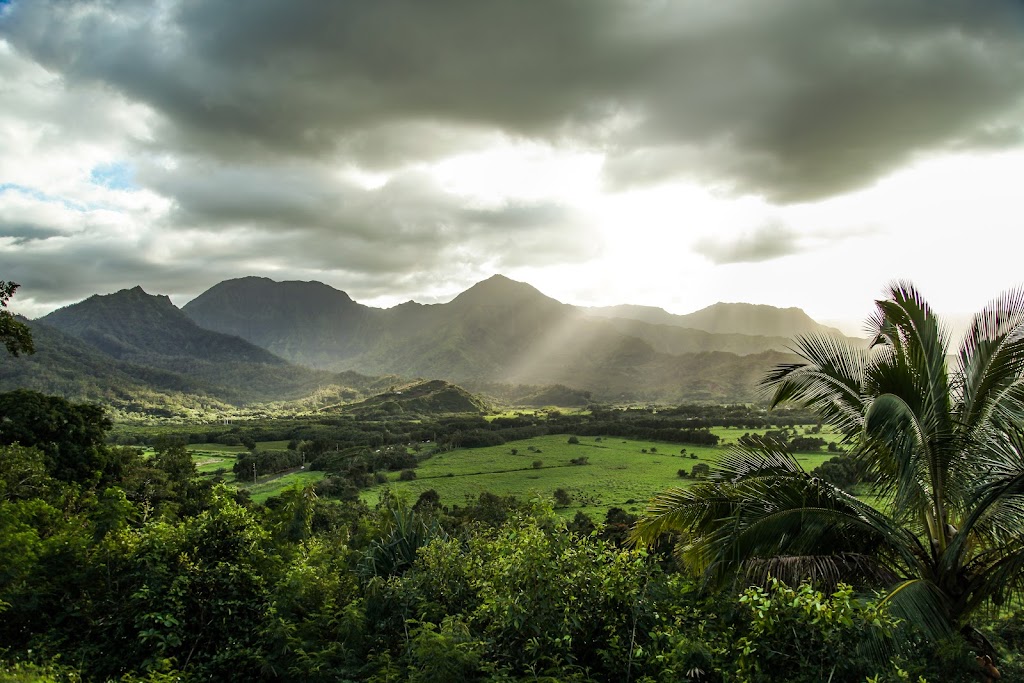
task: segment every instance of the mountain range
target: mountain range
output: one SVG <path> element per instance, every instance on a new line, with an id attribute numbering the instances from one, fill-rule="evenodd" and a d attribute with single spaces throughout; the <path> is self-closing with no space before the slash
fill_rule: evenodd
<path id="1" fill-rule="evenodd" d="M 738 304 L 718 304 L 688 315 L 673 315 L 661 309 L 639 306 L 581 308 L 558 302 L 529 285 L 496 275 L 470 288 L 448 303 L 426 305 L 410 301 L 386 310 L 355 303 L 346 293 L 319 282 L 279 282 L 252 276 L 219 283 L 179 309 L 166 297 L 147 294 L 139 287 L 104 296 L 96 295 L 31 322 L 40 352 L 24 363 L 9 358 L 0 369 L 0 388 L 38 384 L 40 376 L 71 393 L 91 384 L 101 400 L 145 393 L 217 406 L 303 399 L 331 387 L 339 399 L 363 398 L 376 385 L 371 376 L 442 379 L 487 391 L 522 384 L 536 394 L 545 386 L 562 385 L 604 401 L 752 401 L 758 398 L 754 385 L 768 368 L 786 358 L 793 335 L 811 332 L 839 333 L 816 323 L 800 310 Z"/>

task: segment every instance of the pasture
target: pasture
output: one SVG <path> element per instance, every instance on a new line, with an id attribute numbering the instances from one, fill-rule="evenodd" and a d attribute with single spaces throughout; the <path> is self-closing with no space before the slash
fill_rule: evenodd
<path id="1" fill-rule="evenodd" d="M 608 437 L 579 437 L 579 444 L 569 444 L 567 434 L 538 437 L 491 447 L 455 450 L 434 455 L 420 464 L 414 480 L 400 481 L 398 472 L 388 473 L 389 482 L 365 490 L 361 498 L 371 506 L 376 503 L 385 487 L 414 501 L 426 490 L 433 489 L 439 494 L 442 506 L 463 505 L 483 492 L 529 498 L 537 496 L 550 499 L 559 487 L 570 494 L 573 502 L 563 511 L 571 515 L 580 510 L 596 519 L 602 518 L 610 507 L 620 507 L 635 514 L 642 512 L 648 500 L 656 493 L 672 486 L 686 486 L 694 481 L 677 475 L 680 468 L 690 472 L 695 464 L 705 463 L 712 467 L 726 451 L 726 446 L 706 447 Z M 808 471 L 836 454 L 823 452 L 798 454 L 797 458 Z M 749 430 L 714 430 L 732 443 Z M 572 465 L 570 460 L 587 457 L 588 465 Z"/>
<path id="2" fill-rule="evenodd" d="M 572 517 L 578 510 L 600 520 L 610 507 L 619 507 L 635 514 L 642 513 L 651 496 L 671 486 L 688 486 L 695 480 L 678 477 L 680 468 L 689 472 L 699 462 L 712 466 L 743 434 L 764 432 L 739 428 L 714 428 L 710 431 L 721 437 L 720 446 L 709 447 L 609 437 L 579 437 L 579 444 L 569 444 L 569 434 L 548 435 L 497 446 L 436 453 L 420 463 L 414 480 L 400 481 L 398 472 L 386 472 L 389 481 L 362 491 L 362 499 L 371 506 L 377 503 L 385 487 L 414 501 L 425 491 L 433 488 L 440 496 L 442 506 L 461 506 L 485 492 L 528 499 L 534 497 L 552 499 L 557 488 L 566 490 L 573 502 L 559 511 Z M 244 446 L 203 443 L 188 446 L 201 476 L 220 476 L 224 481 L 249 491 L 253 500 L 260 503 L 290 487 L 315 483 L 325 476 L 324 472 L 297 469 L 258 478 L 254 484 L 251 477 L 236 478 L 232 470 L 237 454 L 245 452 Z M 823 451 L 816 453 L 799 453 L 796 458 L 808 472 L 836 454 Z M 257 442 L 259 450 L 279 450 L 287 447 L 286 441 Z M 829 442 L 836 440 L 835 434 L 824 433 L 817 435 Z M 587 465 L 573 465 L 570 461 L 585 456 Z"/>
<path id="3" fill-rule="evenodd" d="M 232 446 L 214 443 L 191 444 L 188 447 L 200 475 L 212 477 L 219 476 L 226 483 L 232 484 L 239 488 L 248 490 L 253 501 L 261 503 L 295 485 L 303 486 L 315 483 L 325 476 L 325 472 L 297 469 L 282 473 L 258 477 L 256 482 L 250 477 L 237 478 L 232 470 L 238 454 L 246 451 L 245 447 L 238 445 Z M 266 441 L 257 443 L 258 450 L 283 450 L 287 448 L 288 441 Z"/>

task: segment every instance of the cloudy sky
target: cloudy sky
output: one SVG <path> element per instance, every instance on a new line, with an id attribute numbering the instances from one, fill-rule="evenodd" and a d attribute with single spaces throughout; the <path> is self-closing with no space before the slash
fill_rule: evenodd
<path id="1" fill-rule="evenodd" d="M 721 300 L 801 307 L 820 320 L 862 320 L 888 281 L 911 278 L 941 312 L 974 311 L 1002 290 L 1021 284 L 1024 158 L 1024 4 L 1017 0 L 732 0 L 346 0 L 0 0 L 0 278 L 22 283 L 11 308 L 32 318 L 89 295 L 140 285 L 181 305 L 220 280 L 247 275 L 323 281 L 370 305 L 442 301 L 495 272 L 528 282 L 561 301 L 584 305 L 642 303 L 684 314 Z"/>

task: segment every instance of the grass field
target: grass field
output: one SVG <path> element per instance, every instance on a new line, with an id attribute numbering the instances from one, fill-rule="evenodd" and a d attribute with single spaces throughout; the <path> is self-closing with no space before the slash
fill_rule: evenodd
<path id="1" fill-rule="evenodd" d="M 251 477 L 238 479 L 232 470 L 237 454 L 247 451 L 243 446 L 231 446 L 213 443 L 201 443 L 188 446 L 199 473 L 208 476 L 219 476 L 226 482 L 249 491 L 252 499 L 257 502 L 263 502 L 268 498 L 279 494 L 291 486 L 315 483 L 325 476 L 325 472 L 304 470 L 297 470 L 286 473 L 259 477 L 254 484 Z M 257 442 L 258 450 L 283 450 L 287 448 L 288 441 Z"/>
<path id="2" fill-rule="evenodd" d="M 389 473 L 389 482 L 364 491 L 363 500 L 373 506 L 386 486 L 414 501 L 424 490 L 433 489 L 440 495 L 442 505 L 462 505 L 486 491 L 500 495 L 515 495 L 522 498 L 537 496 L 551 498 L 556 489 L 563 488 L 573 497 L 573 503 L 563 511 L 571 515 L 580 510 L 595 518 L 601 518 L 610 507 L 620 507 L 635 513 L 642 512 L 652 495 L 672 486 L 687 486 L 693 481 L 678 477 L 679 469 L 690 471 L 695 464 L 703 462 L 713 466 L 726 451 L 725 447 L 684 446 L 660 442 L 632 440 L 612 437 L 582 437 L 578 445 L 568 444 L 568 435 L 552 435 L 485 448 L 457 450 L 435 455 L 419 465 L 413 481 L 400 481 L 397 473 Z M 815 454 L 798 454 L 797 458 L 808 471 L 835 455 L 823 452 Z M 722 437 L 734 441 L 749 430 L 715 430 Z M 588 457 L 588 465 L 570 465 L 570 459 Z M 542 466 L 534 469 L 533 462 L 540 460 Z M 687 456 L 679 455 L 685 447 Z"/>
<path id="3" fill-rule="evenodd" d="M 717 448 L 607 437 L 579 437 L 580 444 L 569 444 L 566 434 L 539 437 L 492 447 L 458 450 L 436 454 L 419 465 L 413 481 L 400 481 L 398 472 L 388 473 L 389 482 L 365 490 L 361 498 L 370 505 L 376 504 L 385 487 L 414 501 L 424 490 L 433 489 L 440 495 L 442 505 L 463 505 L 483 492 L 527 498 L 535 497 L 552 498 L 556 489 L 565 489 L 572 497 L 572 504 L 561 511 L 571 516 L 580 510 L 598 520 L 613 506 L 641 514 L 651 496 L 669 487 L 690 485 L 693 481 L 677 476 L 680 469 L 690 471 L 697 462 L 713 466 L 731 444 L 747 433 L 759 433 L 764 431 L 738 428 L 712 428 L 722 441 Z M 248 490 L 254 501 L 262 502 L 292 486 L 313 483 L 324 477 L 324 472 L 297 470 L 283 474 L 262 477 L 254 484 L 251 478 L 236 479 L 232 470 L 237 454 L 245 451 L 245 447 L 206 443 L 189 446 L 200 474 L 221 477 L 227 482 Z M 824 452 L 797 454 L 797 459 L 809 471 L 836 454 Z M 257 443 L 260 450 L 285 449 L 287 441 Z M 583 456 L 588 459 L 588 465 L 572 465 L 569 461 Z M 818 435 L 827 441 L 836 440 L 836 435 L 825 433 Z M 541 461 L 540 468 L 534 467 L 534 461 Z M 686 457 L 679 452 L 685 448 Z"/>

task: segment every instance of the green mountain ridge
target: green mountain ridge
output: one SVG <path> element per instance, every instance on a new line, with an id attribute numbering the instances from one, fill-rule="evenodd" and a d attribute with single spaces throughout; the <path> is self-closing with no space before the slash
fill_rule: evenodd
<path id="1" fill-rule="evenodd" d="M 36 347 L 47 352 L 38 358 L 44 375 L 57 373 L 63 380 L 50 383 L 64 389 L 55 393 L 91 399 L 98 393 L 100 399 L 118 406 L 139 407 L 131 398 L 152 390 L 163 396 L 159 405 L 198 405 L 212 410 L 257 403 L 299 400 L 321 392 L 327 387 L 350 396 L 361 396 L 361 390 L 342 391 L 355 376 L 341 377 L 336 374 L 295 365 L 239 337 L 204 329 L 188 318 L 164 296 L 150 295 L 138 287 L 108 295 L 97 295 L 52 313 L 31 324 L 43 330 L 43 342 Z M 78 354 L 90 352 L 88 361 L 79 360 L 58 367 L 53 358 L 66 358 L 73 346 Z M 72 389 L 75 384 L 95 387 L 90 393 Z M 39 385 L 30 378 L 21 377 L 19 386 Z M 126 387 L 122 392 L 109 387 L 110 383 Z"/>
<path id="2" fill-rule="evenodd" d="M 370 349 L 372 337 L 379 333 L 379 317 L 383 311 L 356 303 L 345 293 L 318 282 L 276 282 L 267 278 L 248 277 L 220 282 L 180 309 L 193 322 L 205 329 L 237 336 L 292 362 L 316 368 L 331 369 L 348 369 L 337 361 Z"/>
<path id="3" fill-rule="evenodd" d="M 85 341 L 110 356 L 126 361 L 141 360 L 146 364 L 162 363 L 173 371 L 180 360 L 187 366 L 189 358 L 208 362 L 255 363 L 274 366 L 285 365 L 285 360 L 237 336 L 232 336 L 202 328 L 186 316 L 165 296 L 147 294 L 140 286 L 107 295 L 95 295 L 81 302 L 59 309 L 40 319 L 44 323 Z"/>
<path id="4" fill-rule="evenodd" d="M 275 282 L 266 278 L 249 277 L 219 283 L 179 310 L 164 296 L 149 295 L 139 287 L 103 296 L 98 295 L 54 312 L 34 323 L 66 334 L 56 355 L 70 367 L 80 366 L 83 378 L 74 379 L 69 369 L 42 368 L 41 375 L 73 392 L 75 384 L 96 385 L 93 394 L 124 403 L 127 395 L 157 392 L 169 402 L 188 400 L 203 405 L 236 405 L 301 400 L 307 407 L 355 400 L 369 393 L 369 388 L 347 389 L 349 379 L 366 385 L 371 377 L 427 378 L 473 386 L 532 387 L 528 393 L 543 397 L 547 387 L 555 386 L 598 401 L 747 402 L 759 400 L 754 386 L 770 365 L 784 360 L 792 337 L 703 331 L 678 325 L 680 317 L 647 307 L 626 307 L 622 318 L 558 302 L 529 285 L 496 275 L 471 287 L 446 304 L 419 304 L 412 301 L 386 310 L 358 304 L 345 293 L 319 282 Z M 779 329 L 768 307 L 758 309 L 758 321 L 751 329 Z M 779 320 L 812 320 L 797 309 L 779 312 Z M 75 339 L 80 352 L 90 355 L 72 360 L 67 339 Z M 650 320 L 670 321 L 654 323 L 634 318 L 638 309 Z M 22 373 L 22 383 L 34 383 Z M 18 383 L 8 376 L 6 386 Z"/>
<path id="5" fill-rule="evenodd" d="M 0 360 L 0 391 L 25 388 L 78 401 L 98 402 L 126 412 L 166 415 L 203 411 L 219 411 L 230 407 L 226 401 L 211 394 L 211 388 L 199 380 L 177 373 L 136 365 L 115 359 L 76 338 L 38 320 L 26 322 L 31 328 L 36 349 L 34 354 Z"/>
<path id="6" fill-rule="evenodd" d="M 318 283 L 277 283 L 264 279 L 246 278 L 219 284 L 182 308 L 200 324 L 246 337 L 246 324 L 241 320 L 241 301 L 259 301 L 259 333 L 245 338 L 280 352 L 291 361 L 336 370 L 349 369 L 372 375 L 389 373 L 407 377 L 428 377 L 473 384 L 501 383 L 546 386 L 558 384 L 593 393 L 597 399 L 646 399 L 757 400 L 754 388 L 767 352 L 784 353 L 791 343 L 791 337 L 716 333 L 625 318 L 602 319 L 583 309 L 553 300 L 529 285 L 497 274 L 471 287 L 447 303 L 426 305 L 410 302 L 385 310 L 358 305 L 347 295 Z M 738 373 L 744 379 L 724 381 L 707 375 L 708 366 L 728 376 Z M 307 334 L 292 309 L 303 310 L 302 318 L 315 321 Z M 338 335 L 330 344 L 322 343 L 326 329 Z M 722 354 L 714 363 L 708 363 L 705 354 Z M 327 301 L 321 317 L 314 312 Z M 217 313 L 224 310 L 227 322 L 222 322 Z M 684 378 L 678 371 L 679 367 L 688 368 Z"/>

